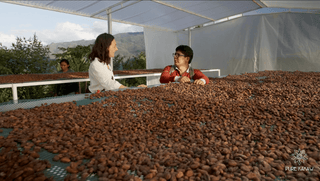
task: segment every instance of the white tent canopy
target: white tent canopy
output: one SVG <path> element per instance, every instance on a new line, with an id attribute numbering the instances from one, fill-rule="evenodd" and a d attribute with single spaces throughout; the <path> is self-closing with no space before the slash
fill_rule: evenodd
<path id="1" fill-rule="evenodd" d="M 155 0 L 149 1 L 139 0 L 107 1 L 95 0 L 85 1 L 81 0 L 77 1 L 41 0 L 29 0 L 8 0 L 3 2 L 44 9 L 94 18 L 108 20 L 108 13 L 112 13 L 112 21 L 117 22 L 130 24 L 145 27 L 149 27 L 174 31 L 181 30 L 235 15 L 240 14 L 261 8 L 268 7 L 294 8 L 307 9 L 320 9 L 320 1 L 306 1 L 288 0 L 284 1 L 264 0 L 238 0 L 232 1 L 228 0 L 196 1 L 185 0 L 175 1 L 170 0 L 166 1 Z"/>
<path id="2" fill-rule="evenodd" d="M 5 1 L 5 2 L 38 8 L 61 12 L 101 19 L 108 20 L 108 10 L 111 10 L 112 17 L 112 21 L 131 24 L 146 27 L 150 27 L 174 31 L 183 29 L 219 19 L 241 13 L 261 8 L 260 6 L 251 0 L 241 1 L 154 1 L 126 1 L 128 0 L 120 1 L 102 1 L 98 0 L 82 1 L 60 1 L 56 0 L 46 1 L 17 1 L 13 0 L 11 1 Z"/>
<path id="3" fill-rule="evenodd" d="M 146 47 L 147 69 L 162 68 L 173 63 L 171 55 L 179 44 L 191 44 L 194 51 L 194 58 L 192 64 L 193 68 L 221 68 L 221 75 L 268 70 L 286 70 L 319 71 L 320 63 L 317 57 L 320 57 L 320 24 L 320 17 L 314 13 L 319 13 L 320 7 L 320 1 L 287 0 L 283 1 L 265 0 L 242 0 L 232 1 L 228 0 L 196 1 L 160 1 L 156 0 L 148 1 L 102 1 L 98 0 L 82 1 L 70 1 L 46 0 L 25 1 L 9 0 L 4 2 L 78 15 L 105 20 L 111 20 L 115 22 L 132 24 L 144 27 L 145 43 Z M 243 16 L 243 14 L 255 10 L 259 10 L 265 8 L 286 8 L 293 12 L 304 8 L 304 13 L 283 13 L 254 16 Z M 153 80 L 148 79 L 148 85 L 158 83 L 158 77 Z M 232 21 L 216 24 L 218 22 L 232 19 Z M 109 21 L 109 33 L 111 33 L 111 22 Z M 209 23 L 214 24 L 213 26 L 202 26 Z M 189 33 L 182 30 L 189 29 Z M 201 28 L 193 28 L 199 25 Z M 309 12 L 314 14 L 305 14 Z M 242 17 L 236 19 L 233 17 Z"/>

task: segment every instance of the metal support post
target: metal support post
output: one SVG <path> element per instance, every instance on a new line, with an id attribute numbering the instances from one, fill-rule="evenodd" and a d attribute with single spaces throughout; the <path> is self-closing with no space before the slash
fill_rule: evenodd
<path id="1" fill-rule="evenodd" d="M 13 84 L 12 85 L 13 99 L 14 104 L 17 104 L 18 102 L 18 96 L 17 89 L 17 85 Z"/>
<path id="2" fill-rule="evenodd" d="M 188 30 L 188 46 L 191 47 L 191 31 L 189 27 Z"/>
<path id="3" fill-rule="evenodd" d="M 112 24 L 111 13 L 111 9 L 109 9 L 107 10 L 108 18 L 108 33 L 111 34 L 112 34 Z M 111 66 L 112 72 L 113 70 L 113 58 L 110 59 Z"/>
<path id="4" fill-rule="evenodd" d="M 189 26 L 188 31 L 188 46 L 191 47 L 191 30 Z M 190 63 L 191 68 L 192 66 L 192 64 Z"/>

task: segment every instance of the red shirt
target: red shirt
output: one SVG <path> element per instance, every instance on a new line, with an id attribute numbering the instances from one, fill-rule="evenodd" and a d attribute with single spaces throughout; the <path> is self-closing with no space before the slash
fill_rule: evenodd
<path id="1" fill-rule="evenodd" d="M 182 75 L 180 75 L 180 73 L 176 68 L 170 75 L 170 70 L 172 66 L 173 65 L 168 65 L 170 66 L 166 66 L 163 71 L 160 78 L 160 83 L 164 83 L 175 82 L 175 77 L 178 76 L 187 76 L 190 80 L 190 75 L 187 71 Z M 206 84 L 210 83 L 208 77 L 204 75 L 201 71 L 197 69 L 193 69 L 194 71 L 194 73 L 193 80 L 202 79 L 204 79 L 206 82 Z"/>

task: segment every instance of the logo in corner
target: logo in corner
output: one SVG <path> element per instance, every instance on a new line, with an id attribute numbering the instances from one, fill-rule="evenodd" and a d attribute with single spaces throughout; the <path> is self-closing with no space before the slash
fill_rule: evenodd
<path id="1" fill-rule="evenodd" d="M 304 161 L 308 159 L 307 154 L 306 155 L 305 150 L 300 150 L 300 149 L 298 150 L 294 150 L 294 153 L 290 156 L 292 156 L 292 160 L 294 160 L 294 163 L 298 163 L 299 166 L 300 164 L 305 162 Z"/>

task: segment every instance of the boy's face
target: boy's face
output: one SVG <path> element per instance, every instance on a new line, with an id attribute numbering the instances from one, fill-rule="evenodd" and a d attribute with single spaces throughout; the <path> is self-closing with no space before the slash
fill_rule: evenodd
<path id="1" fill-rule="evenodd" d="M 181 66 L 188 65 L 189 59 L 189 57 L 185 57 L 185 56 L 182 52 L 178 51 L 176 51 L 174 58 L 174 64 L 177 66 Z"/>

